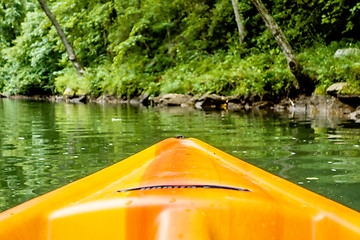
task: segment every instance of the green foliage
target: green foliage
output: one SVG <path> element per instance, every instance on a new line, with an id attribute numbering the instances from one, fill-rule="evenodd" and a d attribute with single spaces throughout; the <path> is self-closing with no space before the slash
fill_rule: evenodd
<path id="1" fill-rule="evenodd" d="M 21 32 L 21 24 L 24 20 L 26 12 L 26 4 L 28 4 L 26 0 L 13 0 L 15 1 L 0 0 L 0 49 L 11 46 L 11 41 L 15 39 Z"/>
<path id="2" fill-rule="evenodd" d="M 214 93 L 222 95 L 245 95 L 254 94 L 263 95 L 266 93 L 272 95 L 277 95 L 286 94 L 292 84 L 293 78 L 286 66 L 286 61 L 282 54 L 274 52 L 270 55 L 262 53 L 254 54 L 243 59 L 237 52 L 227 52 L 219 51 L 212 55 L 204 55 L 200 58 L 192 61 L 188 64 L 180 65 L 167 71 L 162 77 L 161 92 L 164 93 L 174 92 L 181 93 L 190 93 L 194 95 L 206 93 Z"/>
<path id="3" fill-rule="evenodd" d="M 158 90 L 154 84 L 154 78 L 148 74 L 145 74 L 135 70 L 137 68 L 133 68 L 127 64 L 117 65 L 116 67 L 109 65 L 105 67 L 100 65 L 98 68 L 87 68 L 84 75 L 80 78 L 72 68 L 65 70 L 65 72 L 59 72 L 55 82 L 56 92 L 62 94 L 67 87 L 79 94 L 84 93 L 97 97 L 103 94 L 108 95 L 112 95 L 128 99 L 138 95 L 146 91 L 150 93 L 155 94 Z"/>
<path id="4" fill-rule="evenodd" d="M 12 69 L 3 69 L 6 62 L 3 55 L 2 50 L 12 46 L 12 42 L 17 36 L 21 34 L 21 24 L 24 20 L 26 12 L 25 6 L 26 0 L 13 0 L 15 1 L 0 0 L 0 92 L 9 83 L 9 79 L 8 74 Z"/>
<path id="5" fill-rule="evenodd" d="M 360 79 L 360 55 L 358 59 L 358 61 L 352 64 L 350 71 L 349 70 L 350 76 L 348 81 L 349 85 L 344 89 L 345 93 L 350 94 L 360 94 L 360 83 L 359 85 Z"/>
<path id="6" fill-rule="evenodd" d="M 75 69 L 71 68 L 69 68 L 62 71 L 56 72 L 56 75 L 58 75 L 55 79 L 55 92 L 63 94 L 67 88 L 69 88 L 76 94 L 87 94 L 91 93 L 90 84 L 90 82 L 85 78 L 80 77 L 77 73 Z"/>
<path id="7" fill-rule="evenodd" d="M 247 95 L 251 94 L 279 96 L 286 95 L 294 83 L 294 79 L 287 67 L 287 63 L 271 33 L 267 29 L 251 1 L 239 1 L 239 10 L 243 17 L 248 34 L 243 45 L 239 46 L 238 33 L 231 1 L 213 0 L 128 0 L 96 0 L 92 1 L 78 0 L 53 0 L 47 2 L 86 69 L 83 77 L 76 76 L 64 47 L 56 31 L 39 6 L 38 2 L 33 0 L 20 0 L 10 1 L 0 0 L 0 91 L 10 94 L 61 93 L 68 87 L 76 91 L 96 96 L 107 94 L 129 98 L 145 92 L 155 95 L 172 92 L 192 94 L 213 93 L 225 95 Z M 281 2 L 272 0 L 265 3 L 275 20 L 279 23 L 308 73 L 319 80 L 317 91 L 322 92 L 334 82 L 346 81 L 357 87 L 359 80 L 358 59 L 336 59 L 332 57 L 336 49 L 347 47 L 347 43 L 353 42 L 353 46 L 359 47 L 356 30 L 360 27 L 360 4 L 350 0 L 317 1 L 313 0 L 285 0 Z"/>
<path id="8" fill-rule="evenodd" d="M 26 16 L 27 21 L 25 21 L 21 24 L 22 32 L 23 34 L 19 36 L 13 41 L 14 45 L 10 47 L 1 50 L 2 58 L 6 61 L 0 71 L 0 75 L 5 83 L 3 91 L 9 94 L 27 94 L 27 95 L 43 93 L 52 93 L 54 86 L 54 71 L 58 70 L 59 68 L 57 60 L 61 55 L 55 48 L 54 42 L 55 36 L 50 30 L 51 24 L 43 19 L 42 12 L 35 12 L 29 11 Z"/>
<path id="9" fill-rule="evenodd" d="M 300 54 L 299 53 L 299 58 L 304 64 L 305 69 L 314 77 L 316 77 L 319 82 L 317 88 L 317 92 L 320 93 L 325 94 L 325 90 L 331 85 L 336 82 L 347 82 L 354 86 L 354 90 L 359 84 L 359 71 L 360 55 L 355 55 L 350 57 L 334 58 L 335 51 L 339 49 L 351 47 L 360 48 L 360 42 L 353 44 L 349 44 L 343 41 L 339 42 L 333 42 L 328 46 L 321 44 L 317 44 L 312 47 L 305 50 Z"/>

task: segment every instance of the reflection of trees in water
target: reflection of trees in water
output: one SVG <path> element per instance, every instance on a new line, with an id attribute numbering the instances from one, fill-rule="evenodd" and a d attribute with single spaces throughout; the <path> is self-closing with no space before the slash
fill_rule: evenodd
<path id="1" fill-rule="evenodd" d="M 248 112 L 230 113 L 225 111 L 217 112 L 198 111 L 190 108 L 132 108 L 127 106 L 83 104 L 79 105 L 17 101 L 6 99 L 0 101 L 0 167 L 9 171 L 1 171 L 0 184 L 0 206 L 1 210 L 17 204 L 94 172 L 144 149 L 149 146 L 166 138 L 180 135 L 197 138 L 263 169 L 296 183 L 303 182 L 303 186 L 308 187 L 327 196 L 341 195 L 349 201 L 354 198 L 346 190 L 339 187 L 358 182 L 360 174 L 360 152 L 358 147 L 360 138 L 359 129 L 344 122 L 334 120 L 330 122 L 326 119 L 311 119 L 307 117 L 272 114 L 264 112 Z M 357 188 L 353 184 L 351 189 Z"/>
<path id="2" fill-rule="evenodd" d="M 47 144 L 58 135 L 54 128 L 54 104 L 39 104 L 31 102 L 27 102 L 4 99 L 0 101 L 0 121 L 1 131 L 0 136 L 1 146 L 0 153 L 1 151 L 0 165 L 2 170 L 0 195 L 5 196 L 1 200 L 1 209 L 3 210 L 5 206 L 13 206 L 32 197 L 37 196 L 33 192 L 34 186 L 38 185 L 41 181 L 37 176 L 45 174 L 46 169 L 44 161 L 40 157 L 45 155 Z"/>

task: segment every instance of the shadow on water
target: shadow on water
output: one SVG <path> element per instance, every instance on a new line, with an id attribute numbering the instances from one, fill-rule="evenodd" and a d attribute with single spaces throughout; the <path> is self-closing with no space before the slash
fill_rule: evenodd
<path id="1" fill-rule="evenodd" d="M 305 116 L 255 112 L 248 113 L 210 112 L 200 111 L 188 108 L 133 108 L 128 106 L 112 105 L 72 104 L 37 102 L 2 99 L 0 103 L 0 211 L 57 188 L 108 166 L 166 138 L 180 135 L 197 138 L 261 168 L 359 211 L 360 205 L 360 125 L 346 120 L 326 118 L 309 118 Z"/>

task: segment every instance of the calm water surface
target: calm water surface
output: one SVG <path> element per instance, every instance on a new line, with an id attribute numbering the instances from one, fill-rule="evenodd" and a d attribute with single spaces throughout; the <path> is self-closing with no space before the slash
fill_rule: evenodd
<path id="1" fill-rule="evenodd" d="M 195 137 L 259 167 L 352 208 L 360 212 L 360 125 L 349 121 L 325 119 L 310 119 L 303 116 L 245 113 L 209 112 L 175 108 L 163 109 L 142 108 L 114 105 L 76 105 L 61 103 L 47 103 L 4 99 L 0 99 L 0 212 L 106 167 L 166 138 L 176 136 L 180 134 L 186 137 Z"/>

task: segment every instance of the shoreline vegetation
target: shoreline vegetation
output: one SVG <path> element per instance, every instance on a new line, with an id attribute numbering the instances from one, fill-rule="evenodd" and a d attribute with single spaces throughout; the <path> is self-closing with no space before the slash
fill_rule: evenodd
<path id="1" fill-rule="evenodd" d="M 108 102 L 152 106 L 192 106 L 198 109 L 240 111 L 254 109 L 272 109 L 276 111 L 294 111 L 342 116 L 346 115 L 358 121 L 360 88 L 360 40 L 357 32 L 360 27 L 360 3 L 340 0 L 320 1 L 284 1 L 280 4 L 274 0 L 229 1 L 213 0 L 116 1 L 112 0 L 92 1 L 78 0 L 75 5 L 72 0 L 37 1 L 31 0 L 10 1 L 0 0 L 0 92 L 2 96 L 72 102 Z"/>

